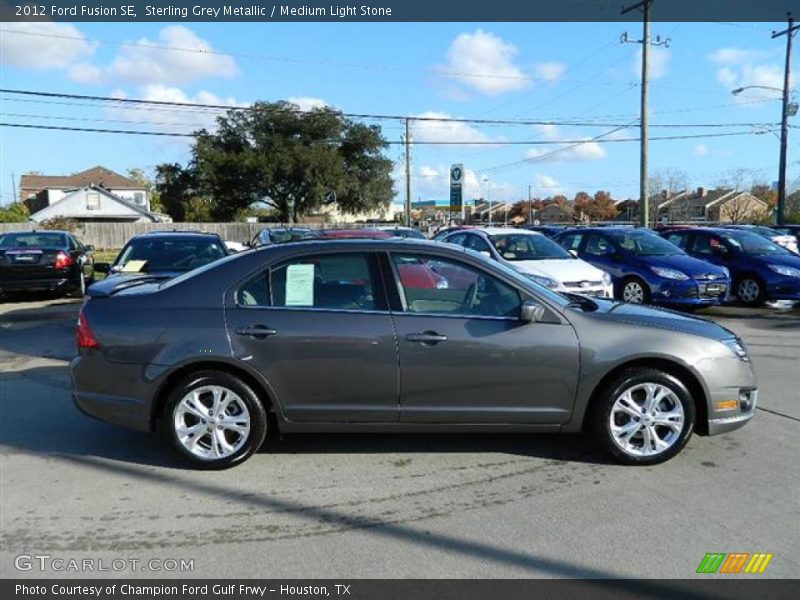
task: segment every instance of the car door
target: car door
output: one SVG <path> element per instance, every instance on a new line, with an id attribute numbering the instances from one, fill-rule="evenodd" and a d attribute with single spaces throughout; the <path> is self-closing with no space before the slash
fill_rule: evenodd
<path id="1" fill-rule="evenodd" d="M 249 363 L 261 373 L 271 387 L 284 416 L 293 422 L 392 422 L 398 419 L 399 370 L 394 330 L 375 256 L 366 252 L 335 252 L 304 255 L 277 264 L 256 273 L 229 293 L 226 302 L 226 321 L 234 357 Z"/>
<path id="2" fill-rule="evenodd" d="M 689 254 L 694 257 L 730 269 L 730 259 L 732 255 L 732 251 L 720 237 L 713 233 L 697 231 L 693 233 L 692 237 L 687 243 L 689 246 Z"/>
<path id="3" fill-rule="evenodd" d="M 578 375 L 578 342 L 573 327 L 557 319 L 552 323 L 523 323 L 519 318 L 521 302 L 525 296 L 515 285 L 482 268 L 461 260 L 422 253 L 392 253 L 387 267 L 396 286 L 397 304 L 392 314 L 397 334 L 400 362 L 400 421 L 412 423 L 523 423 L 554 424 L 566 422 L 571 414 Z M 397 265 L 414 261 L 448 272 L 449 285 L 445 288 L 421 289 L 406 288 L 397 273 Z"/>
<path id="4" fill-rule="evenodd" d="M 586 234 L 578 252 L 580 258 L 609 273 L 615 280 L 620 279 L 626 275 L 627 271 L 624 264 L 620 258 L 619 252 L 611 240 L 601 234 L 595 232 L 591 232 Z"/>

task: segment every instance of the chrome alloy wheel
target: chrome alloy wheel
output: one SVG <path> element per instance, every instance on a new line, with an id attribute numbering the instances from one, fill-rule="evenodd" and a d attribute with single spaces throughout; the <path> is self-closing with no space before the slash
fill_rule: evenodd
<path id="1" fill-rule="evenodd" d="M 644 303 L 645 293 L 641 284 L 636 281 L 630 281 L 623 287 L 623 301 L 627 303 L 642 304 Z"/>
<path id="2" fill-rule="evenodd" d="M 677 395 L 668 387 L 655 383 L 644 383 L 631 386 L 618 396 L 612 407 L 609 418 L 611 436 L 615 444 L 625 453 L 637 457 L 658 455 L 670 449 L 679 439 L 684 426 L 685 418 L 683 407 Z"/>
<path id="3" fill-rule="evenodd" d="M 174 410 L 174 430 L 177 438 L 186 450 L 196 457 L 206 460 L 215 460 L 227 458 L 241 449 L 250 435 L 251 421 L 250 414 L 244 401 L 230 389 L 215 384 L 196 388 L 184 396 Z"/>
<path id="4" fill-rule="evenodd" d="M 749 303 L 756 302 L 761 292 L 759 284 L 757 281 L 748 278 L 741 281 L 737 288 L 737 295 L 742 302 Z"/>

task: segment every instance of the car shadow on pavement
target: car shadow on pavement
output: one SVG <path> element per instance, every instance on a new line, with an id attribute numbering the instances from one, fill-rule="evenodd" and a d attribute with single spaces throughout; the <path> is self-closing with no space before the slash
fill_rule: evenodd
<path id="1" fill-rule="evenodd" d="M 178 469 L 191 468 L 188 464 L 176 457 L 161 436 L 122 428 L 103 423 L 81 413 L 74 405 L 70 393 L 68 370 L 65 365 L 36 367 L 19 371 L 0 373 L 0 386 L 8 390 L 0 398 L 5 415 L 11 418 L 13 426 L 0 429 L 0 445 L 31 453 L 97 457 L 132 463 Z M 277 454 L 324 454 L 437 453 L 503 454 L 589 464 L 605 464 L 609 462 L 588 438 L 581 435 L 525 434 L 336 434 L 275 435 L 270 437 L 259 452 Z"/>

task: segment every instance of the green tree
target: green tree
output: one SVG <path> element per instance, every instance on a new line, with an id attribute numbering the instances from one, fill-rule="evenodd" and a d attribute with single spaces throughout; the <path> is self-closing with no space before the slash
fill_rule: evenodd
<path id="1" fill-rule="evenodd" d="M 260 203 L 275 210 L 283 221 L 320 209 L 325 203 L 336 203 L 340 211 L 351 214 L 388 205 L 394 194 L 391 172 L 392 162 L 382 155 L 387 146 L 379 127 L 357 123 L 328 108 L 302 112 L 288 102 L 256 103 L 251 110 L 232 110 L 219 119 L 217 132 L 202 130 L 198 133 L 189 169 L 202 195 L 210 199 L 214 216 L 219 219 L 230 219 L 240 211 Z"/>
<path id="2" fill-rule="evenodd" d="M 128 177 L 147 189 L 148 195 L 150 199 L 150 210 L 156 212 L 164 212 L 165 209 L 160 200 L 160 194 L 155 185 L 154 181 L 140 168 L 130 168 L 127 172 Z"/>
<path id="3" fill-rule="evenodd" d="M 192 199 L 197 197 L 195 190 L 195 179 L 193 173 L 176 163 L 167 163 L 156 166 L 155 190 L 157 191 L 162 208 L 175 222 L 182 222 L 186 220 L 187 207 Z"/>
<path id="4" fill-rule="evenodd" d="M 0 222 L 15 223 L 24 222 L 28 220 L 29 212 L 25 205 L 20 202 L 14 202 L 5 207 L 0 207 Z"/>

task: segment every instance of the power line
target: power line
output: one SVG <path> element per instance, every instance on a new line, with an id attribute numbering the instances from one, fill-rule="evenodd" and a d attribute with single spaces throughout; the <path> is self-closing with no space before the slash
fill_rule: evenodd
<path id="1" fill-rule="evenodd" d="M 617 131 L 631 127 L 631 125 L 624 125 L 594 138 L 583 140 L 478 140 L 471 141 L 459 140 L 413 141 L 412 145 L 459 145 L 463 146 L 482 145 L 504 146 L 509 145 L 570 145 L 544 155 L 523 160 L 518 162 L 531 162 L 545 158 L 550 155 L 565 151 L 572 147 L 592 142 L 601 143 L 619 143 L 639 141 L 639 138 L 623 138 L 601 139 Z M 76 127 L 23 123 L 16 123 L 0 122 L 0 126 L 31 129 L 119 134 L 174 137 L 197 137 L 197 133 L 179 132 L 167 132 L 140 130 L 130 130 Z M 700 134 L 661 136 L 650 138 L 656 141 L 699 139 L 762 134 L 767 131 L 754 131 L 725 132 L 712 134 Z M 403 145 L 403 141 L 389 140 L 385 142 L 390 145 Z M 336 143 L 340 140 L 317 140 L 322 143 Z M 494 167 L 486 170 L 494 170 Z"/>
<path id="2" fill-rule="evenodd" d="M 415 122 L 430 122 L 463 123 L 490 125 L 556 125 L 576 127 L 619 127 L 625 124 L 582 121 L 558 120 L 552 119 L 542 120 L 493 119 L 448 117 L 442 116 L 425 116 L 359 113 L 335 112 L 346 117 L 363 119 L 404 121 L 408 119 Z M 253 111 L 254 105 L 242 106 L 156 100 L 150 100 L 61 93 L 11 89 L 2 88 L 0 93 L 49 98 L 62 98 L 89 101 L 126 104 L 141 106 L 150 106 L 185 109 L 208 109 L 230 111 Z M 702 123 L 700 124 L 658 124 L 652 126 L 678 128 L 730 127 L 774 125 L 771 123 Z M 305 114 L 311 111 L 289 106 L 281 109 L 271 109 L 272 111 Z"/>

